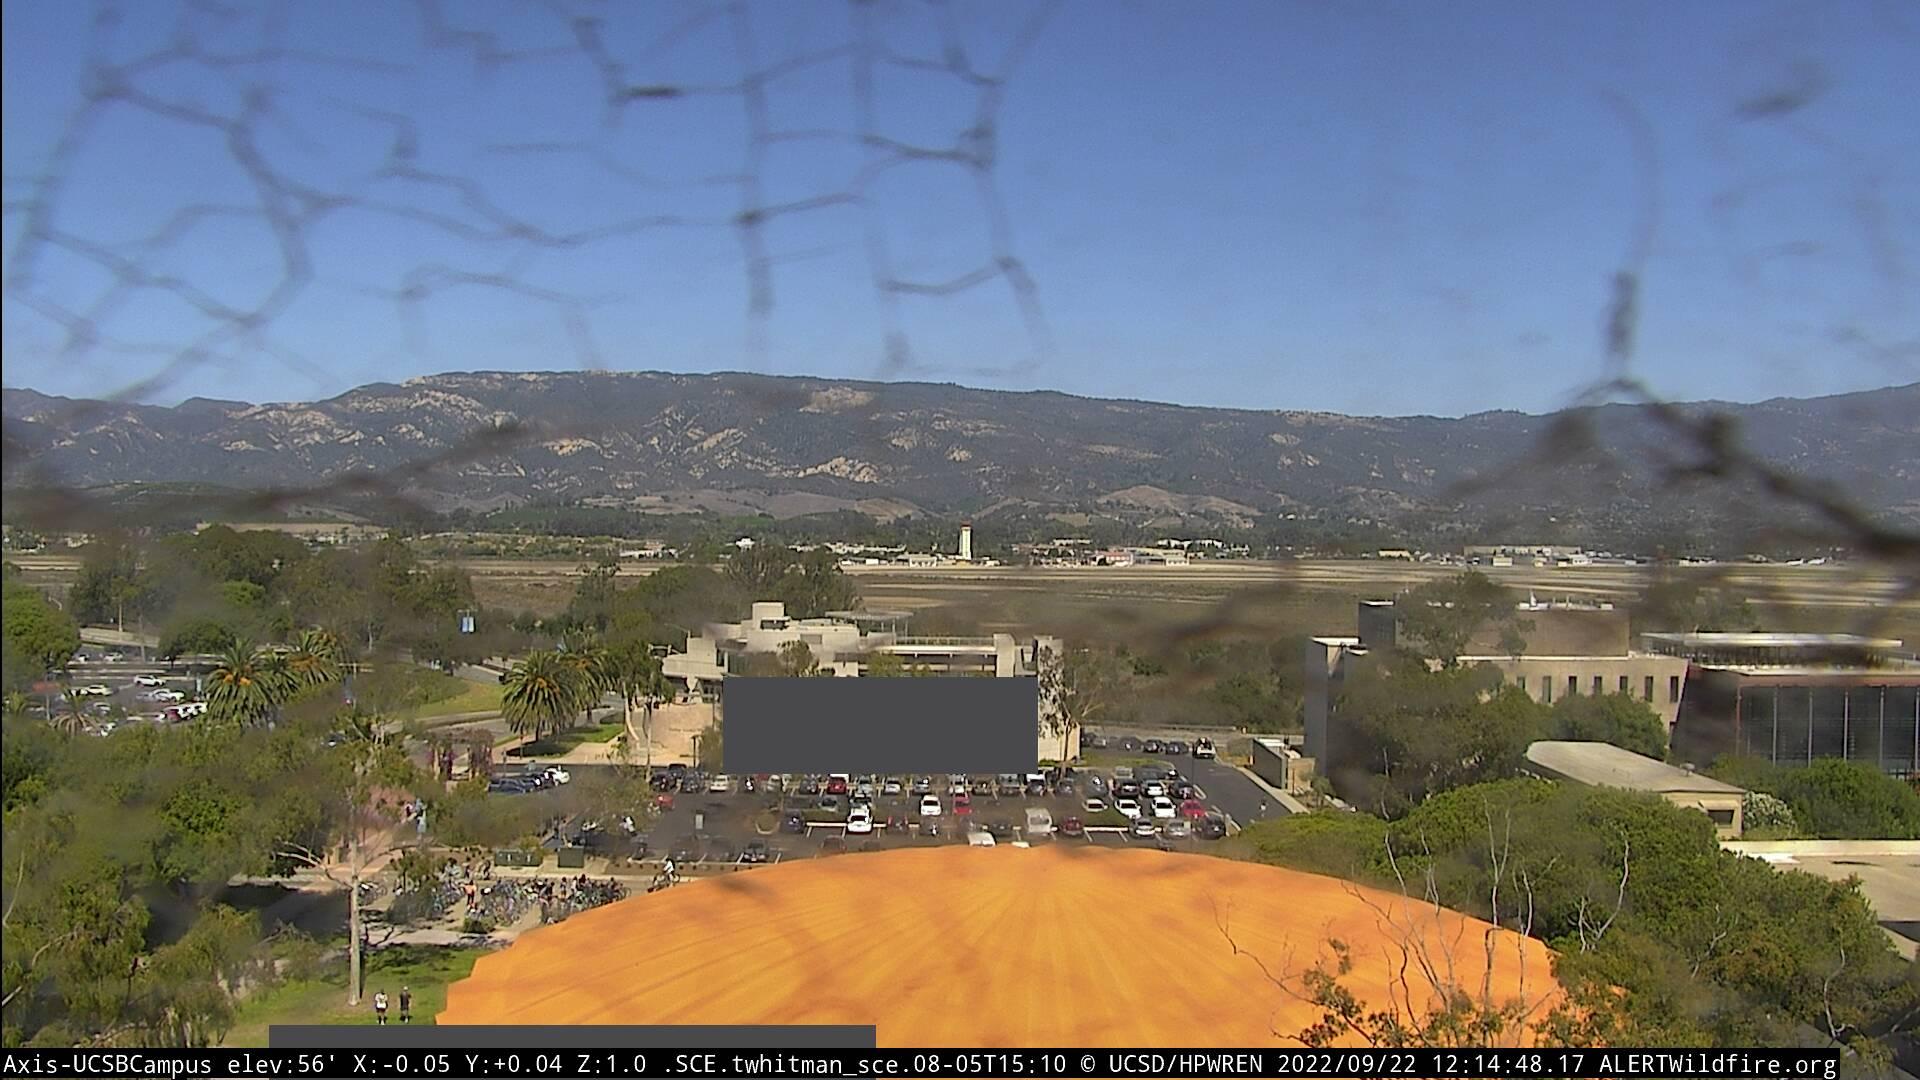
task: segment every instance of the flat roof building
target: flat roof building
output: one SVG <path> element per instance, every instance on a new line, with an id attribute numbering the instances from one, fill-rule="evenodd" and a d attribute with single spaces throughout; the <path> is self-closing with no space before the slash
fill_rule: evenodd
<path id="1" fill-rule="evenodd" d="M 1533 742 L 1526 751 L 1529 770 L 1545 778 L 1658 795 L 1675 805 L 1706 813 L 1723 839 L 1738 838 L 1742 833 L 1745 790 L 1687 769 L 1675 766 L 1604 742 L 1547 740 Z"/>

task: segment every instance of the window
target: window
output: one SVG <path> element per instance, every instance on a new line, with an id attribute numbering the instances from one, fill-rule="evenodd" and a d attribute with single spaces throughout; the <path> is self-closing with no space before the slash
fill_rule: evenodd
<path id="1" fill-rule="evenodd" d="M 1603 684 L 1603 676 L 1599 675 L 1592 676 L 1592 692 L 1593 696 L 1600 696 L 1604 693 Z"/>
<path id="2" fill-rule="evenodd" d="M 1543 703 L 1547 704 L 1551 704 L 1553 700 L 1553 685 L 1551 676 L 1541 676 L 1542 698 Z"/>
<path id="3" fill-rule="evenodd" d="M 1707 809 L 1707 814 L 1717 827 L 1729 828 L 1734 825 L 1735 811 L 1731 809 Z"/>
<path id="4" fill-rule="evenodd" d="M 1623 674 L 1618 677 L 1617 684 L 1617 693 L 1622 696 L 1628 696 L 1630 691 L 1629 676 Z"/>
<path id="5" fill-rule="evenodd" d="M 1578 695 L 1578 675 L 1567 675 L 1567 696 L 1571 698 Z"/>
<path id="6" fill-rule="evenodd" d="M 1680 697 L 1681 685 L 1681 677 L 1677 675 L 1669 676 L 1668 685 L 1668 703 L 1677 703 Z"/>
<path id="7" fill-rule="evenodd" d="M 1654 699 L 1655 691 L 1655 677 L 1647 674 L 1644 678 L 1643 695 L 1643 699 L 1650 704 Z"/>

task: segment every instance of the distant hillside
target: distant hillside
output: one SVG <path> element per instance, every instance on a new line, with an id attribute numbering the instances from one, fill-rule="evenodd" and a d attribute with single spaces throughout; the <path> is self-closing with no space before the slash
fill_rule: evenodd
<path id="1" fill-rule="evenodd" d="M 198 399 L 173 407 L 82 402 L 16 389 L 4 390 L 7 486 L 213 483 L 231 488 L 307 487 L 365 471 L 390 472 L 408 466 L 407 490 L 434 508 L 489 508 L 539 499 L 584 499 L 654 511 L 770 512 L 779 516 L 847 509 L 877 517 L 1091 511 L 1137 520 L 1245 526 L 1293 511 L 1329 511 L 1386 519 L 1427 513 L 1484 521 L 1524 511 L 1583 519 L 1648 518 L 1662 470 L 1692 460 L 1636 406 L 1604 406 L 1588 414 L 1598 440 L 1569 459 L 1542 451 L 1553 418 L 1501 411 L 1459 418 L 1350 416 L 1317 412 L 1232 410 L 911 383 L 883 383 L 749 374 L 563 373 L 457 373 L 362 387 L 323 402 L 256 405 Z M 1839 396 L 1711 406 L 1735 419 L 1746 444 L 1776 464 L 1841 484 L 1868 506 L 1910 515 L 1920 508 L 1920 384 Z M 478 436 L 505 429 L 516 434 L 463 454 Z"/>

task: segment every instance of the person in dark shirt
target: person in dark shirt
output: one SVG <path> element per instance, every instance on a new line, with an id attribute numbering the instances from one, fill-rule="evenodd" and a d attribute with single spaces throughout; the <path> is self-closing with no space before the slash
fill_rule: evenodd
<path id="1" fill-rule="evenodd" d="M 398 995 L 398 1016 L 401 1023 L 410 1023 L 412 998 L 409 987 L 403 986 Z"/>

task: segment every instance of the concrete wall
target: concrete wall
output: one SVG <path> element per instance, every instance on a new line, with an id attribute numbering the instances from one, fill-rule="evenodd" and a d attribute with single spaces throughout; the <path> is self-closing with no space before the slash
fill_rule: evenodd
<path id="1" fill-rule="evenodd" d="M 1570 676 L 1579 697 L 1593 694 L 1593 678 L 1600 678 L 1602 694 L 1620 693 L 1620 678 L 1627 679 L 1627 694 L 1638 701 L 1647 701 L 1671 734 L 1685 693 L 1688 664 L 1684 659 L 1647 655 L 1626 656 L 1507 657 L 1495 656 L 1463 658 L 1463 663 L 1490 663 L 1500 671 L 1506 683 L 1522 687 L 1536 702 L 1559 702 L 1568 695 Z M 1680 678 L 1681 700 L 1670 697 L 1672 678 Z M 1653 678 L 1653 698 L 1648 702 L 1645 693 L 1647 677 Z"/>

